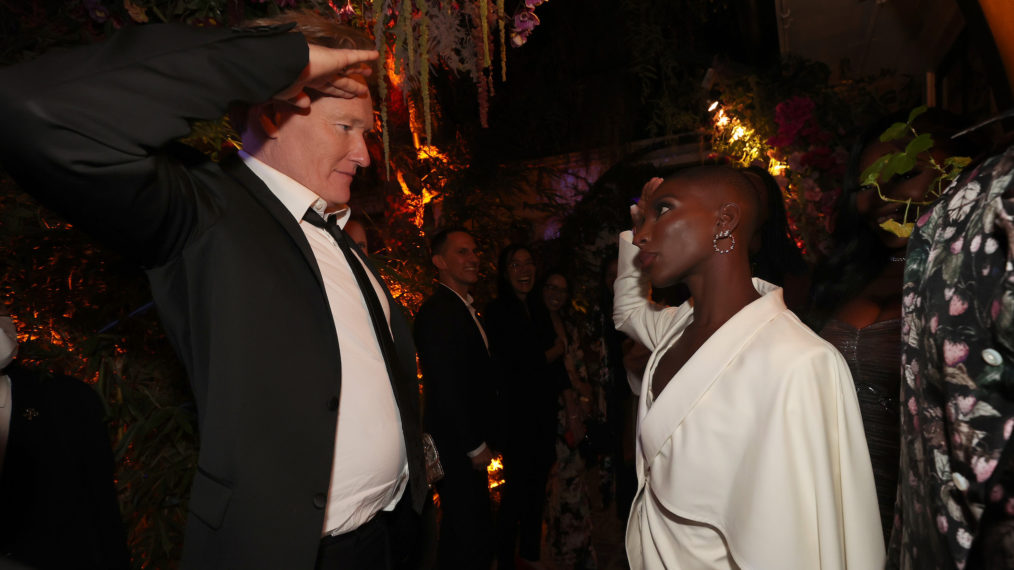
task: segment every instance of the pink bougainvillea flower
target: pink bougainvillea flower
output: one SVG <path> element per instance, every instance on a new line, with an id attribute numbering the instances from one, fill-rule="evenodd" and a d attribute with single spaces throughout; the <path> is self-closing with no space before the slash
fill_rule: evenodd
<path id="1" fill-rule="evenodd" d="M 969 348 L 966 343 L 958 341 L 953 342 L 949 340 L 944 340 L 943 347 L 943 354 L 946 365 L 950 366 L 954 366 L 966 360 L 969 353 Z"/>
<path id="2" fill-rule="evenodd" d="M 525 0 L 525 6 L 530 10 L 546 2 L 548 0 Z"/>
<path id="3" fill-rule="evenodd" d="M 768 146 L 781 147 L 792 145 L 800 131 L 813 116 L 815 105 L 812 100 L 804 96 L 796 96 L 779 103 L 775 110 L 775 121 L 778 125 L 778 133 L 767 141 Z"/>

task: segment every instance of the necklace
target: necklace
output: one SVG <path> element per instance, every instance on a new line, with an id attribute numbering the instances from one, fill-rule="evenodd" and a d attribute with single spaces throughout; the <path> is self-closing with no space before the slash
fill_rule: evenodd
<path id="1" fill-rule="evenodd" d="M 896 263 L 901 262 L 901 263 L 905 262 L 907 258 L 904 256 L 899 257 L 897 256 L 891 256 L 888 261 Z"/>

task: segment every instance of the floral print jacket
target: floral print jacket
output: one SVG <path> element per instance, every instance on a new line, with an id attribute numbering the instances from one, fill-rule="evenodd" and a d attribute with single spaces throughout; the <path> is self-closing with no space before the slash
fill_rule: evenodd
<path id="1" fill-rule="evenodd" d="M 898 498 L 887 567 L 906 569 L 1014 568 L 1014 447 L 1009 442 L 1014 426 L 1014 264 L 1014 199 L 1004 196 L 1014 185 L 1014 146 L 965 173 L 917 223 L 909 247 L 903 292 L 901 419 L 902 440 Z"/>

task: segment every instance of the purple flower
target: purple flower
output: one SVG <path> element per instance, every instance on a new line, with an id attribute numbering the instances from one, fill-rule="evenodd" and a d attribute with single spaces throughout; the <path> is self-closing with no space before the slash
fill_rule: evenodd
<path id="1" fill-rule="evenodd" d="M 98 23 L 104 23 L 110 18 L 110 12 L 105 7 L 100 0 L 82 0 L 91 18 Z"/>
<path id="2" fill-rule="evenodd" d="M 541 22 L 532 10 L 520 10 L 514 17 L 514 31 L 527 37 L 536 26 Z"/>

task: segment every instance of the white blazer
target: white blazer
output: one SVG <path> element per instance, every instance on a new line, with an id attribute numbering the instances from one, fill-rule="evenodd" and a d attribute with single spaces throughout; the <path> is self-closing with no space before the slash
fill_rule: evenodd
<path id="1" fill-rule="evenodd" d="M 653 402 L 651 380 L 660 356 L 674 344 L 693 317 L 693 307 L 661 308 L 647 300 L 648 287 L 633 262 L 637 250 L 628 231 L 621 234 L 618 278 L 615 285 L 614 319 L 617 327 L 652 350 L 640 392 L 637 427 L 637 472 L 640 484 L 628 521 L 626 547 L 632 569 L 689 568 L 734 568 L 776 570 L 852 569 L 871 570 L 883 567 L 885 556 L 872 470 L 857 398 L 849 370 L 840 354 L 799 321 L 784 305 L 780 288 L 755 278 L 754 283 L 762 297 L 743 308 L 708 339 Z"/>

